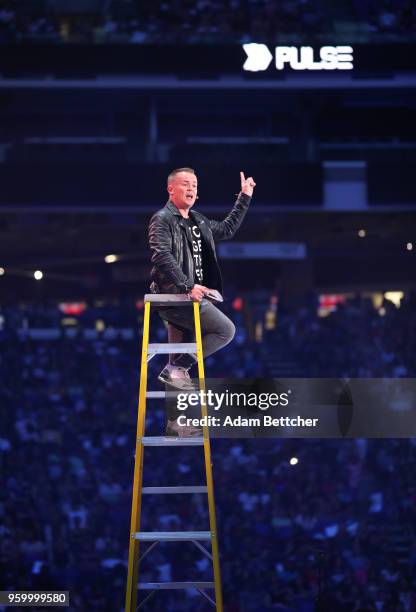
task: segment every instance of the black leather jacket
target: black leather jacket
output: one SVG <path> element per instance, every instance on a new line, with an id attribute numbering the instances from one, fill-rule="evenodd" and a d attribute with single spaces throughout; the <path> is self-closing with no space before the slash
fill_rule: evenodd
<path id="1" fill-rule="evenodd" d="M 152 216 L 149 226 L 149 243 L 152 254 L 151 259 L 153 266 L 151 273 L 152 282 L 151 289 L 153 293 L 187 293 L 194 287 L 194 266 L 192 254 L 192 243 L 188 227 L 176 206 L 169 200 L 163 209 L 159 210 Z M 202 255 L 204 270 L 204 286 L 223 292 L 222 280 L 215 249 L 215 242 L 221 240 L 232 238 L 241 224 L 249 206 L 251 198 L 241 192 L 231 211 L 223 221 L 217 221 L 209 219 L 197 211 L 190 210 L 190 218 L 197 224 L 203 238 L 202 242 L 203 248 Z"/>

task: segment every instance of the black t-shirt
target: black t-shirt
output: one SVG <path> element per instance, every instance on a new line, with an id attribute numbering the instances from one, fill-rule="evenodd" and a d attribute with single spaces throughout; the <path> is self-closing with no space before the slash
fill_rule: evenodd
<path id="1" fill-rule="evenodd" d="M 187 230 L 192 240 L 192 252 L 194 264 L 194 269 L 195 273 L 194 282 L 198 284 L 203 284 L 204 273 L 203 272 L 202 249 L 203 247 L 202 242 L 202 238 L 200 230 L 197 225 L 193 222 L 191 218 L 187 218 L 189 219 L 184 219 L 187 225 Z"/>

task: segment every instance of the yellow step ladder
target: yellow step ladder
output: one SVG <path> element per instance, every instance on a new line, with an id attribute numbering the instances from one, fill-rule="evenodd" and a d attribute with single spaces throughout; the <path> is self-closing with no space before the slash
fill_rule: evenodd
<path id="1" fill-rule="evenodd" d="M 127 583 L 125 612 L 135 612 L 143 607 L 150 597 L 160 589 L 196 589 L 215 607 L 217 612 L 223 612 L 217 529 L 216 522 L 212 470 L 210 444 L 208 428 L 203 427 L 203 437 L 145 437 L 146 399 L 165 398 L 165 391 L 147 391 L 147 364 L 154 355 L 174 353 L 196 353 L 197 358 L 200 389 L 205 391 L 205 382 L 199 304 L 191 301 L 186 294 L 150 294 L 145 296 L 139 400 L 131 520 Z M 210 531 L 147 532 L 141 531 L 140 525 L 142 494 L 193 494 L 203 493 L 208 495 Z M 160 542 L 173 542 L 192 542 L 212 561 L 213 571 L 213 582 L 139 582 L 139 562 Z M 144 447 L 203 446 L 204 451 L 206 478 L 206 486 L 175 486 L 143 487 Z M 149 344 L 150 310 L 152 306 L 193 307 L 196 343 L 181 343 Z M 140 558 L 139 550 L 140 542 L 152 542 Z M 151 591 L 138 603 L 138 590 Z M 206 405 L 201 401 L 201 416 L 207 416 Z M 210 542 L 212 555 L 200 542 Z M 214 589 L 215 599 L 206 593 L 204 589 Z"/>

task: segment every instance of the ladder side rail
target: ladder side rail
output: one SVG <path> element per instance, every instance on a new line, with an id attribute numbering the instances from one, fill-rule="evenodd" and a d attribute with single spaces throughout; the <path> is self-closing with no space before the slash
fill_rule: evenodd
<path id="1" fill-rule="evenodd" d="M 150 320 L 150 302 L 146 302 L 144 310 L 143 335 L 142 344 L 141 367 L 137 425 L 134 475 L 133 486 L 132 509 L 130 532 L 129 551 L 128 569 L 125 612 L 135 612 L 137 607 L 137 600 L 138 594 L 137 590 L 138 578 L 139 550 L 140 543 L 135 537 L 140 528 L 142 487 L 144 450 L 142 439 L 144 435 L 146 408 L 147 374 L 148 348 L 149 342 Z"/>
<path id="2" fill-rule="evenodd" d="M 215 599 L 217 612 L 223 612 L 221 580 L 219 556 L 219 550 L 215 509 L 214 491 L 213 482 L 209 431 L 208 427 L 203 428 L 204 444 L 204 450 L 206 477 L 208 493 L 209 520 L 210 524 L 212 553 L 215 590 Z M 205 379 L 203 358 L 202 343 L 199 303 L 195 301 L 193 305 L 194 311 L 195 334 L 197 349 L 197 358 L 200 389 L 205 392 Z M 202 417 L 207 416 L 207 410 L 205 402 L 201 401 L 201 408 Z"/>

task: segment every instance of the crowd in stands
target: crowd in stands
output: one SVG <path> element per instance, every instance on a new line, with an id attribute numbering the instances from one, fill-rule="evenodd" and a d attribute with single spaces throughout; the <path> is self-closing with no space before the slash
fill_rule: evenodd
<path id="1" fill-rule="evenodd" d="M 354 27 L 358 26 L 362 34 L 369 40 L 382 34 L 394 35 L 398 39 L 416 35 L 416 9 L 412 0 L 371 0 L 337 3 L 336 7 L 323 1 L 301 0 L 283 0 L 275 3 L 262 0 L 166 0 L 157 4 L 151 0 L 90 0 L 86 2 L 63 0 L 37 0 L 33 2 L 22 2 L 18 0 L 5 0 L 0 10 L 0 42 L 97 43 L 229 43 L 257 41 L 270 42 L 291 42 L 322 40 L 337 36 L 337 31 L 347 24 L 349 40 L 354 43 Z"/>
<path id="2" fill-rule="evenodd" d="M 305 376 L 320 377 L 330 377 L 345 376 L 361 378 L 380 377 L 412 377 L 416 375 L 416 371 L 413 352 L 416 341 L 416 305 L 414 296 L 410 294 L 402 301 L 400 309 L 386 299 L 383 305 L 376 310 L 371 301 L 358 298 L 339 305 L 329 317 L 316 317 L 316 307 L 312 304 L 299 310 L 296 317 L 290 314 L 282 314 L 280 323 L 271 337 L 271 342 L 290 347 L 290 351 Z"/>
<path id="3" fill-rule="evenodd" d="M 353 1 L 355 15 L 359 22 L 367 24 L 370 33 L 398 34 L 416 34 L 416 8 L 413 1 L 405 0 L 384 0 L 382 3 L 375 0 L 355 0 Z"/>
<path id="4" fill-rule="evenodd" d="M 112 305 L 81 315 L 86 329 L 98 318 L 112 326 L 132 329 L 131 336 L 84 335 L 81 330 L 73 337 L 35 337 L 28 332 L 37 328 L 59 329 L 63 313 L 53 304 L 0 307 L 0 471 L 0 589 L 69 589 L 72 610 L 117 612 L 123 609 L 129 536 L 131 492 L 140 354 L 139 337 L 143 311 L 133 304 Z M 416 455 L 416 439 L 301 440 L 297 439 L 218 439 L 212 441 L 214 475 L 225 606 L 226 612 L 309 611 L 315 610 L 407 612 L 416 611 L 416 489 L 413 472 Z M 243 310 L 229 311 L 238 328 L 234 343 L 206 361 L 207 376 L 267 376 L 271 353 L 281 342 L 304 376 L 415 377 L 416 311 L 415 297 L 406 295 L 399 309 L 386 301 L 382 316 L 367 300 L 350 300 L 325 318 L 319 318 L 312 301 L 295 311 L 279 308 L 275 326 L 257 343 L 245 325 Z M 142 525 L 144 530 L 207 529 L 209 520 L 202 495 L 187 496 L 145 496 Z M 211 563 L 191 544 L 165 544 L 152 551 L 141 566 L 141 580 L 209 580 Z M 203 484 L 204 472 L 200 450 L 187 448 L 146 450 L 145 456 L 145 485 Z M 148 611 L 203 612 L 210 605 L 194 591 L 157 593 L 143 608 Z M 164 407 L 149 399 L 147 432 L 159 436 L 164 428 Z M 152 341 L 165 341 L 166 331 L 156 316 L 151 329 Z M 156 358 L 149 363 L 151 381 L 164 364 Z M 290 465 L 290 457 L 298 457 L 297 465 Z"/>

